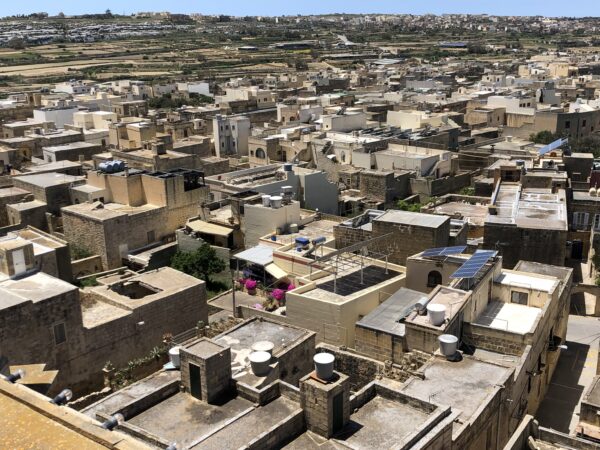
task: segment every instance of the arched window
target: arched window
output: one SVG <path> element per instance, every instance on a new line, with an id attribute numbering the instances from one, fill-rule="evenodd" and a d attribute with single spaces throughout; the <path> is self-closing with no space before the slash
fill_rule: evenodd
<path id="1" fill-rule="evenodd" d="M 259 148 L 256 151 L 256 157 L 262 159 L 266 158 L 266 154 L 264 150 L 265 149 Z"/>
<path id="2" fill-rule="evenodd" d="M 433 288 L 441 284 L 442 284 L 442 276 L 440 272 L 434 270 L 434 271 L 429 272 L 427 280 L 427 287 Z"/>

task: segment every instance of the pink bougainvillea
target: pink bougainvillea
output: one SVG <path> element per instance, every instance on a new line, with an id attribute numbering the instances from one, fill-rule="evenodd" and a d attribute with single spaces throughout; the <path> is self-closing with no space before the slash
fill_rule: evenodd
<path id="1" fill-rule="evenodd" d="M 285 291 L 284 291 L 281 289 L 274 289 L 271 294 L 271 295 L 275 300 L 280 301 L 284 300 L 285 296 Z"/>
<path id="2" fill-rule="evenodd" d="M 296 286 L 292 283 L 290 283 L 287 288 L 287 291 L 290 291 L 296 288 Z"/>
<path id="3" fill-rule="evenodd" d="M 252 290 L 256 289 L 257 285 L 257 283 L 255 280 L 249 279 L 247 281 L 246 279 L 245 285 L 246 289 L 251 290 Z"/>

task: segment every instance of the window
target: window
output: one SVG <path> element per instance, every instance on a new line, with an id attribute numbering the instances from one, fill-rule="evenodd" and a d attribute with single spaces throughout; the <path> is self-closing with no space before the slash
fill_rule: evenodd
<path id="1" fill-rule="evenodd" d="M 263 159 L 266 158 L 266 154 L 264 150 L 265 149 L 259 148 L 256 151 L 256 157 L 259 158 Z"/>
<path id="2" fill-rule="evenodd" d="M 434 271 L 429 272 L 427 280 L 427 287 L 433 288 L 438 286 L 438 285 L 442 284 L 442 276 L 439 272 L 434 270 Z"/>
<path id="3" fill-rule="evenodd" d="M 582 127 L 586 127 L 587 121 L 584 119 L 582 122 Z"/>
<path id="4" fill-rule="evenodd" d="M 527 305 L 528 303 L 528 293 L 515 291 L 511 291 L 511 302 L 514 303 L 523 305 Z"/>
<path id="5" fill-rule="evenodd" d="M 155 231 L 153 230 L 147 232 L 147 241 L 149 244 L 154 242 L 155 240 Z"/>
<path id="6" fill-rule="evenodd" d="M 570 121 L 566 121 L 565 124 L 565 129 L 570 129 Z"/>
<path id="7" fill-rule="evenodd" d="M 573 214 L 573 227 L 577 229 L 583 229 L 587 228 L 589 217 L 589 213 L 583 212 L 576 212 L 574 213 Z"/>
<path id="8" fill-rule="evenodd" d="M 66 342 L 66 332 L 65 325 L 64 323 L 60 323 L 53 326 L 53 330 L 55 345 L 58 345 L 63 343 Z"/>
<path id="9" fill-rule="evenodd" d="M 600 214 L 595 214 L 594 219 L 593 230 L 597 232 L 600 231 Z"/>

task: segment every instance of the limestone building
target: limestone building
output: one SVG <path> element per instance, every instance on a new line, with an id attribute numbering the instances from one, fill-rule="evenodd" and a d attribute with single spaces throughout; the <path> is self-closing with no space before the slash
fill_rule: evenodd
<path id="1" fill-rule="evenodd" d="M 63 224 L 65 237 L 72 246 L 100 256 L 104 270 L 122 267 L 122 259 L 135 249 L 158 244 L 174 237 L 175 230 L 185 225 L 189 217 L 197 217 L 201 204 L 208 199 L 208 188 L 204 185 L 202 172 L 181 169 L 168 172 L 150 172 L 135 170 L 125 171 L 111 174 L 98 171 L 88 172 L 87 184 L 71 189 L 75 205 L 63 209 Z"/>

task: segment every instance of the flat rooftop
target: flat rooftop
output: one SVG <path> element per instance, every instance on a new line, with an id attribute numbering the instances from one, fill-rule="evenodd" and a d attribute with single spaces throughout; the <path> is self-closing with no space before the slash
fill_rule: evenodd
<path id="1" fill-rule="evenodd" d="M 10 197 L 30 194 L 30 192 L 26 190 L 14 187 L 8 187 L 6 188 L 0 188 L 0 198 L 6 197 Z"/>
<path id="2" fill-rule="evenodd" d="M 434 210 L 435 213 L 449 216 L 460 215 L 471 225 L 478 226 L 483 226 L 488 212 L 488 204 L 475 204 L 464 202 L 448 202 L 435 207 Z"/>
<path id="3" fill-rule="evenodd" d="M 426 299 L 427 295 L 420 292 L 405 288 L 401 288 L 389 298 L 372 311 L 357 322 L 358 326 L 398 336 L 404 336 L 405 332 L 405 327 L 404 323 L 398 320 L 404 315 L 408 308 L 414 305 L 421 300 Z"/>
<path id="4" fill-rule="evenodd" d="M 273 354 L 276 355 L 283 350 L 289 347 L 298 340 L 305 338 L 313 334 L 305 329 L 289 326 L 278 322 L 274 322 L 263 320 L 253 320 L 249 322 L 245 322 L 234 328 L 212 339 L 219 344 L 230 347 L 232 362 L 232 374 L 242 376 L 249 364 L 248 357 L 252 351 L 251 346 L 255 343 L 261 341 L 268 341 L 274 344 Z"/>
<path id="5" fill-rule="evenodd" d="M 520 287 L 545 292 L 550 294 L 555 291 L 559 284 L 559 280 L 542 275 L 537 275 L 533 273 L 529 273 L 513 271 L 503 271 L 495 278 L 494 282 L 502 285 Z"/>
<path id="6" fill-rule="evenodd" d="M 87 433 L 83 433 L 82 423 L 78 423 L 73 416 L 77 414 L 67 408 L 51 405 L 46 398 L 47 408 L 54 411 L 50 414 L 38 409 L 42 400 L 36 397 L 37 404 L 28 403 L 21 397 L 16 398 L 0 390 L 0 410 L 11 413 L 0 415 L 0 430 L 10 430 L 10 433 L 4 432 L 0 434 L 0 447 L 7 449 L 41 449 L 46 448 L 83 449 L 87 450 L 113 448 L 106 440 L 103 445 L 99 443 L 96 436 L 89 436 L 89 431 L 100 427 L 94 427 L 91 423 L 87 423 L 85 429 Z M 64 426 L 64 421 L 69 421 L 69 426 Z M 27 393 L 26 396 L 33 396 L 33 393 Z M 9 384 L 5 380 L 0 383 Z M 13 393 L 18 395 L 18 391 Z"/>
<path id="7" fill-rule="evenodd" d="M 444 358 L 437 358 L 425 364 L 421 369 L 425 376 L 424 379 L 414 377 L 408 380 L 401 390 L 405 394 L 419 398 L 425 401 L 451 406 L 453 411 L 459 411 L 458 421 L 453 422 L 453 437 L 457 436 L 467 425 L 469 421 L 476 418 L 476 414 L 480 407 L 490 401 L 497 391 L 513 371 L 513 369 L 475 359 L 465 356 L 461 361 L 457 362 L 448 361 Z"/>
<path id="8" fill-rule="evenodd" d="M 164 385 L 174 381 L 180 380 L 180 371 L 176 370 L 165 371 L 165 369 L 152 374 L 141 380 L 116 391 L 97 402 L 82 409 L 82 413 L 92 418 L 96 418 L 96 413 L 102 413 L 107 415 L 111 415 L 120 410 L 125 406 L 134 401 L 144 397 Z"/>
<path id="9" fill-rule="evenodd" d="M 50 298 L 65 294 L 70 292 L 77 291 L 77 287 L 57 278 L 51 276 L 42 272 L 38 272 L 15 279 L 8 279 L 6 275 L 0 273 L 0 305 L 0 309 L 27 301 L 40 302 Z"/>
<path id="10" fill-rule="evenodd" d="M 446 307 L 446 318 L 451 320 L 461 309 L 464 303 L 469 296 L 469 293 L 464 291 L 444 286 L 440 286 L 430 294 L 431 298 L 427 305 L 439 304 Z M 448 325 L 445 321 L 442 325 L 435 327 L 430 321 L 428 315 L 419 315 L 414 311 L 406 320 L 406 322 L 422 326 L 438 329 L 443 329 Z"/>
<path id="11" fill-rule="evenodd" d="M 57 153 L 74 150 L 80 149 L 95 148 L 100 145 L 82 141 L 80 141 L 70 143 L 61 145 L 43 147 L 43 151 L 51 152 L 53 153 Z"/>
<path id="12" fill-rule="evenodd" d="M 521 228 L 568 230 L 566 199 L 564 189 L 554 193 L 549 189 L 522 189 L 520 184 L 502 183 L 499 188 L 494 203 L 498 214 L 487 214 L 486 223 L 492 224 L 517 226 Z"/>
<path id="13" fill-rule="evenodd" d="M 170 296 L 177 292 L 201 285 L 203 281 L 168 267 L 164 267 L 156 270 L 142 273 L 114 283 L 106 286 L 98 286 L 90 289 L 96 294 L 107 299 L 107 302 L 111 302 L 116 305 L 121 305 L 127 309 L 139 307 L 156 300 Z"/>
<path id="14" fill-rule="evenodd" d="M 127 215 L 133 215 L 161 209 L 163 207 L 148 204 L 139 206 L 131 206 L 118 203 L 106 203 L 101 206 L 103 207 L 96 207 L 94 203 L 82 203 L 63 207 L 63 211 L 81 215 L 98 220 L 105 220 Z"/>
<path id="15" fill-rule="evenodd" d="M 30 174 L 14 177 L 14 179 L 43 188 L 60 185 L 69 185 L 72 183 L 85 181 L 85 177 L 81 176 L 73 176 L 61 173 L 51 172 L 46 173 Z"/>
<path id="16" fill-rule="evenodd" d="M 383 214 L 376 218 L 374 221 L 416 226 L 428 228 L 438 228 L 450 219 L 449 217 L 415 212 L 396 210 L 388 210 Z"/>
<path id="17" fill-rule="evenodd" d="M 430 416 L 427 412 L 413 407 L 407 404 L 391 400 L 378 395 L 351 415 L 349 424 L 340 432 L 336 435 L 336 439 L 348 444 L 355 449 L 373 450 L 390 449 L 411 435 L 425 423 Z"/>
<path id="18" fill-rule="evenodd" d="M 542 309 L 513 303 L 508 303 L 500 301 L 493 301 L 488 304 L 486 308 L 473 322 L 474 324 L 521 335 L 533 332 L 538 321 L 542 314 Z"/>

